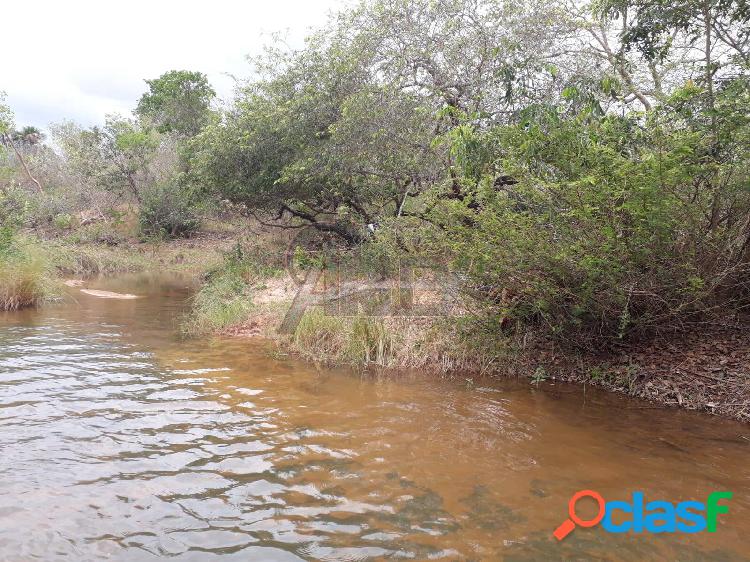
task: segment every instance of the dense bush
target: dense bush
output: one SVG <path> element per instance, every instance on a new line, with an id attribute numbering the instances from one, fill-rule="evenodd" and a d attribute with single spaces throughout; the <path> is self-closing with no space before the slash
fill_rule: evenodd
<path id="1" fill-rule="evenodd" d="M 748 12 L 734 3 L 684 3 L 666 10 L 663 2 L 615 0 L 588 3 L 419 0 L 405 3 L 371 0 L 336 16 L 298 52 L 274 48 L 258 60 L 258 78 L 242 86 L 224 116 L 194 138 L 189 181 L 215 191 L 264 219 L 292 229 L 307 226 L 343 239 L 349 247 L 365 245 L 366 267 L 389 276 L 407 252 L 440 270 L 450 264 L 482 318 L 494 330 L 516 325 L 583 345 L 603 346 L 663 329 L 674 329 L 719 310 L 739 311 L 747 303 L 750 229 L 748 98 Z"/>
<path id="2" fill-rule="evenodd" d="M 186 236 L 196 231 L 200 225 L 196 201 L 190 193 L 171 183 L 155 185 L 143 193 L 139 214 L 140 226 L 143 234 L 172 237 Z"/>
<path id="3" fill-rule="evenodd" d="M 518 124 L 480 133 L 465 130 L 451 137 L 471 198 L 442 205 L 432 213 L 457 270 L 466 277 L 466 290 L 484 304 L 486 314 L 560 336 L 567 342 L 598 346 L 660 330 L 680 328 L 683 324 L 717 311 L 727 312 L 747 306 L 750 283 L 750 119 L 746 109 L 750 103 L 749 83 L 739 79 L 718 93 L 711 122 L 700 119 L 707 102 L 705 92 L 692 86 L 678 91 L 660 109 L 644 114 L 593 116 L 587 111 L 565 117 L 555 108 L 537 108 Z M 515 179 L 503 185 L 493 173 L 474 174 L 478 166 L 484 170 L 501 169 Z"/>
<path id="4" fill-rule="evenodd" d="M 293 266 L 319 266 L 326 251 L 359 248 L 361 271 L 393 276 L 406 257 L 441 273 L 450 265 L 468 298 L 467 303 L 494 335 L 515 325 L 582 345 L 607 346 L 659 330 L 673 329 L 716 312 L 738 313 L 748 304 L 750 235 L 749 12 L 744 3 L 613 0 L 574 2 L 475 0 L 368 0 L 335 15 L 297 50 L 272 45 L 257 59 L 253 79 L 238 84 L 234 101 L 213 111 L 213 90 L 201 73 L 176 71 L 151 81 L 133 119 L 110 116 L 103 127 L 84 129 L 67 123 L 53 129 L 70 173 L 87 191 L 98 190 L 140 210 L 140 229 L 145 236 L 186 236 L 199 227 L 199 202 L 215 195 L 256 220 L 295 232 L 294 243 L 309 231 L 314 239 L 290 247 Z M 6 155 L 0 166 L 1 185 L 35 187 L 16 141 L 26 143 L 27 162 L 38 168 L 42 153 L 27 134 L 16 130 L 9 108 L 0 105 L 0 130 Z M 210 280 L 196 303 L 220 325 L 242 309 L 244 285 L 233 261 Z M 34 214 L 63 228 L 79 209 L 42 204 Z M 16 201 L 14 214 L 29 214 L 30 195 Z"/>

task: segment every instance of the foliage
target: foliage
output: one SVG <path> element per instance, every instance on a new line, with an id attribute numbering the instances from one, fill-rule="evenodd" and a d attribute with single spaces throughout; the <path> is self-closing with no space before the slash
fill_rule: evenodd
<path id="1" fill-rule="evenodd" d="M 200 219 L 197 212 L 195 200 L 190 193 L 176 185 L 169 183 L 152 186 L 143 193 L 139 217 L 141 231 L 148 235 L 159 235 L 167 237 L 180 237 L 189 235 L 195 232 L 200 226 Z"/>
<path id="2" fill-rule="evenodd" d="M 70 165 L 80 177 L 82 181 L 121 196 L 127 193 L 137 201 L 141 201 L 143 188 L 152 182 L 153 173 L 148 166 L 155 156 L 159 143 L 158 135 L 134 120 L 112 115 L 107 118 L 104 128 L 96 126 L 90 129 L 82 129 L 74 124 L 64 123 L 53 128 L 53 136 L 64 152 Z"/>
<path id="3" fill-rule="evenodd" d="M 53 224 L 57 229 L 62 230 L 69 230 L 73 225 L 73 217 L 68 214 L 58 214 L 53 219 Z"/>
<path id="4" fill-rule="evenodd" d="M 103 126 L 83 128 L 69 121 L 52 126 L 53 139 L 63 153 L 66 165 L 82 192 L 97 193 L 96 199 L 105 203 L 98 208 L 99 215 L 122 200 L 139 208 L 141 229 L 144 234 L 175 237 L 192 234 L 199 226 L 198 214 L 202 199 L 194 196 L 196 190 L 183 187 L 182 176 L 185 171 L 186 148 L 184 141 L 210 122 L 212 114 L 210 104 L 215 94 L 205 76 L 199 72 L 171 71 L 156 79 L 147 81 L 150 89 L 141 99 L 136 110 L 136 119 L 109 114 Z M 81 205 L 91 201 L 94 197 L 79 197 Z M 109 199 L 101 194 L 110 194 Z"/>
<path id="5" fill-rule="evenodd" d="M 461 282 L 466 310 L 487 341 L 510 331 L 531 331 L 577 345 L 605 347 L 667 329 L 677 329 L 715 313 L 738 313 L 750 304 L 750 241 L 749 10 L 745 0 L 599 0 L 569 3 L 534 0 L 369 0 L 336 14 L 297 51 L 272 45 L 255 62 L 254 78 L 239 84 L 231 104 L 215 112 L 211 107 L 215 94 L 203 73 L 173 70 L 152 81 L 136 108 L 137 120 L 111 116 L 103 127 L 84 129 L 67 123 L 55 129 L 55 139 L 83 190 L 102 191 L 140 206 L 141 231 L 150 236 L 188 235 L 197 227 L 202 203 L 214 197 L 268 224 L 292 231 L 297 265 L 315 265 L 309 248 L 359 246 L 363 269 L 391 276 L 400 260 L 413 258 L 442 272 L 449 267 Z M 195 301 L 203 327 L 224 326 L 245 311 L 254 278 L 251 258 L 234 256 L 215 274 Z M 372 324 L 341 327 L 352 341 L 363 342 L 357 355 L 398 361 L 394 340 Z M 10 189 L 3 205 L 27 216 L 34 203 Z M 13 145 L 35 150 L 38 132 L 20 130 Z M 48 223 L 74 212 L 42 205 Z M 9 110 L 0 106 L 5 139 L 15 130 Z M 296 243 L 311 231 L 314 239 Z"/>
<path id="6" fill-rule="evenodd" d="M 311 36 L 304 50 L 293 52 L 270 49 L 267 56 L 257 61 L 260 79 L 245 86 L 224 118 L 197 136 L 193 144 L 192 181 L 197 185 L 214 189 L 225 198 L 244 203 L 253 212 L 292 227 L 303 221 L 324 232 L 334 232 L 351 245 L 365 240 L 368 227 L 390 216 L 402 216 L 407 204 L 441 178 L 444 169 L 445 149 L 434 143 L 435 134 L 454 125 L 457 112 L 474 113 L 487 119 L 509 114 L 531 95 L 531 82 L 544 89 L 554 80 L 543 59 L 554 48 L 553 31 L 566 32 L 555 24 L 555 11 L 536 1 L 522 2 L 524 9 L 493 0 L 481 3 L 421 0 L 417 2 L 371 2 L 337 16 L 328 27 Z"/>
<path id="7" fill-rule="evenodd" d="M 161 133 L 174 133 L 186 137 L 194 136 L 208 123 L 211 117 L 210 105 L 216 94 L 203 73 L 197 72 L 172 70 L 163 74 L 158 78 L 146 81 L 150 90 L 140 98 L 136 110 L 137 116 L 151 121 Z"/>
<path id="8" fill-rule="evenodd" d="M 495 160 L 484 162 L 485 173 L 477 177 L 474 159 L 462 171 L 464 180 L 472 189 L 471 201 L 436 207 L 432 221 L 443 225 L 443 239 L 453 258 L 453 268 L 467 276 L 466 290 L 486 306 L 486 313 L 534 327 L 581 345 L 607 345 L 616 340 L 650 333 L 656 329 L 674 329 L 700 314 L 746 306 L 750 284 L 750 239 L 748 175 L 750 120 L 746 109 L 750 94 L 747 80 L 737 80 L 720 90 L 715 106 L 720 112 L 713 121 L 705 118 L 706 91 L 692 86 L 675 92 L 667 104 L 647 115 L 593 117 L 590 111 L 562 117 L 557 108 L 533 112 L 518 124 L 482 132 L 452 134 L 452 141 L 466 151 L 466 145 L 485 147 L 473 154 L 491 154 Z M 498 184 L 493 168 L 517 178 L 513 185 Z M 707 131 L 716 126 L 720 144 Z"/>
<path id="9" fill-rule="evenodd" d="M 24 190 L 13 186 L 0 191 L 0 227 L 11 229 L 18 229 L 23 225 L 30 211 L 31 204 Z"/>
<path id="10" fill-rule="evenodd" d="M 750 4 L 745 0 L 605 0 L 598 4 L 597 9 L 612 16 L 630 17 L 632 21 L 623 38 L 625 44 L 630 48 L 635 48 L 649 60 L 664 58 L 674 46 L 675 33 L 680 32 L 685 33 L 693 43 L 704 37 L 707 33 L 715 35 L 719 42 L 719 47 L 728 48 L 735 56 L 739 56 L 747 64 L 750 60 L 747 49 L 747 43 L 750 38 Z M 711 65 L 710 55 L 704 62 Z"/>
<path id="11" fill-rule="evenodd" d="M 44 135 L 38 128 L 31 126 L 24 126 L 22 129 L 14 131 L 11 135 L 11 140 L 17 145 L 29 147 L 40 144 L 44 139 Z"/>
<path id="12" fill-rule="evenodd" d="M 360 246 L 369 266 L 387 274 L 406 253 L 440 269 L 448 264 L 462 280 L 468 306 L 491 332 L 531 329 L 579 345 L 605 346 L 684 324 L 721 310 L 740 310 L 748 304 L 748 268 L 750 237 L 748 179 L 748 10 L 744 3 L 646 0 L 602 0 L 589 4 L 420 1 L 407 3 L 374 0 L 337 15 L 299 51 L 271 50 L 257 61 L 259 78 L 245 85 L 228 111 L 193 140 L 190 183 L 246 206 L 250 212 L 283 227 L 297 229 L 306 224 Z"/>
<path id="13" fill-rule="evenodd" d="M 6 95 L 4 91 L 0 91 L 0 136 L 9 133 L 13 129 L 14 123 L 14 116 L 9 106 L 5 103 Z"/>

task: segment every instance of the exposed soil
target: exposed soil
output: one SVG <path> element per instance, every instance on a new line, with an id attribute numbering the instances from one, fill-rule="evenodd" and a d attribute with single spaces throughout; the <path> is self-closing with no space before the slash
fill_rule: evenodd
<path id="1" fill-rule="evenodd" d="M 221 335 L 236 337 L 260 337 L 274 339 L 276 335 L 276 331 L 286 311 L 286 307 L 294 297 L 297 287 L 289 277 L 271 278 L 264 281 L 263 285 L 253 292 L 253 303 L 254 307 L 250 317 L 242 323 L 227 327 L 221 331 Z"/>
<path id="2" fill-rule="evenodd" d="M 750 325 L 726 324 L 700 328 L 695 331 L 658 338 L 649 343 L 625 349 L 619 354 L 607 356 L 580 356 L 574 357 L 557 355 L 548 349 L 536 349 L 525 358 L 530 366 L 541 367 L 557 379 L 593 384 L 665 405 L 703 411 L 750 422 Z"/>

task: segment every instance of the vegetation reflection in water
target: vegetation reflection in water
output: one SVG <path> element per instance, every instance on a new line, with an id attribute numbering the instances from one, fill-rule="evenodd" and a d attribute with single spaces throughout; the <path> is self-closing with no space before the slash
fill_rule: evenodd
<path id="1" fill-rule="evenodd" d="M 186 560 L 234 559 L 249 560 L 475 559 L 536 560 L 574 559 L 629 560 L 745 560 L 750 553 L 742 533 L 750 521 L 750 506 L 742 493 L 750 477 L 745 426 L 696 415 L 643 409 L 641 404 L 564 386 L 537 387 L 523 383 L 479 381 L 471 388 L 452 380 L 426 380 L 415 374 L 398 379 L 315 368 L 292 361 L 272 360 L 263 344 L 237 340 L 179 340 L 174 326 L 188 303 L 188 291 L 176 280 L 133 278 L 102 282 L 99 288 L 142 295 L 133 301 L 102 300 L 79 294 L 62 306 L 0 316 L 0 405 L 2 416 L 0 471 L 0 558 L 18 560 L 72 556 L 79 560 L 111 559 L 138 560 L 170 556 Z M 579 530 L 559 545 L 550 535 L 564 516 L 569 495 L 583 486 L 594 487 L 607 497 L 624 498 L 635 488 L 665 499 L 698 497 L 717 486 L 738 492 L 716 535 L 615 537 L 599 529 Z"/>

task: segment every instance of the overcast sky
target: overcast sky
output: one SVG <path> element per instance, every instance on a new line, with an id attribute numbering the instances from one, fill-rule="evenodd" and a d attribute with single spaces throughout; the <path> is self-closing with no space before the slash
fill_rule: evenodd
<path id="1" fill-rule="evenodd" d="M 257 54 L 272 32 L 285 32 L 289 44 L 300 45 L 310 29 L 324 23 L 329 12 L 343 5 L 342 0 L 128 0 L 24 0 L 4 3 L 2 9 L 4 54 L 0 62 L 0 89 L 8 94 L 8 102 L 15 113 L 17 125 L 33 125 L 45 129 L 50 122 L 72 119 L 86 125 L 101 123 L 106 113 L 131 111 L 147 87 L 143 80 L 156 77 L 168 70 L 197 70 L 205 73 L 221 97 L 231 96 L 233 82 L 226 74 L 248 77 L 251 69 L 245 58 L 249 54 Z"/>

